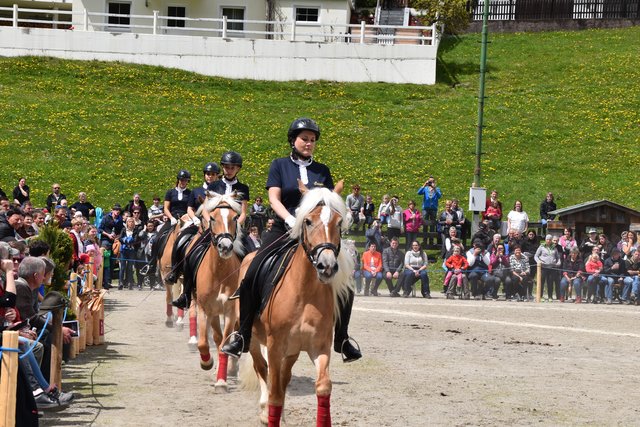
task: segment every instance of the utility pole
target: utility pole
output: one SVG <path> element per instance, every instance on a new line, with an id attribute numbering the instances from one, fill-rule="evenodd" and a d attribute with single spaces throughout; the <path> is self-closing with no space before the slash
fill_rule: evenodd
<path id="1" fill-rule="evenodd" d="M 485 86 L 486 64 L 488 37 L 488 21 L 490 0 L 484 0 L 483 9 L 483 21 L 481 47 L 480 68 L 479 87 L 478 110 L 478 117 L 476 141 L 476 159 L 474 173 L 474 178 L 473 187 L 480 187 L 481 169 L 482 142 L 483 126 L 484 128 L 483 114 L 485 98 Z"/>

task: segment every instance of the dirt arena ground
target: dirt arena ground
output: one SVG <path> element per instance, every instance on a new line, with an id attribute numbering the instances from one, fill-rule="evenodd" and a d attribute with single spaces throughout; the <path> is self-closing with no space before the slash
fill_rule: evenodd
<path id="1" fill-rule="evenodd" d="M 336 426 L 398 426 L 591 425 L 596 426 L 639 425 L 640 308 L 633 306 L 446 300 L 441 293 L 430 300 L 420 298 L 356 297 L 350 331 L 363 349 L 364 359 L 344 365 L 337 356 L 332 359 L 332 420 Z M 228 394 L 215 394 L 213 386 L 215 371 L 201 371 L 198 354 L 187 347 L 188 329 L 167 328 L 164 323 L 164 292 L 136 291 L 112 291 L 107 295 L 106 346 L 92 347 L 64 367 L 64 391 L 73 390 L 77 400 L 65 411 L 45 413 L 41 420 L 41 426 L 167 426 L 180 424 L 194 426 L 258 426 L 257 395 L 240 389 L 234 377 Z M 314 368 L 308 358 L 301 354 L 288 391 L 284 414 L 286 426 L 315 426 Z"/>

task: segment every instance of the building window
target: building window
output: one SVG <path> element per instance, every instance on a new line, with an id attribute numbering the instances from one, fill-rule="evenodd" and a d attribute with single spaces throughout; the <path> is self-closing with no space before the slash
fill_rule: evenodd
<path id="1" fill-rule="evenodd" d="M 186 8 L 181 6 L 168 6 L 167 17 L 173 17 L 186 18 Z M 167 27 L 177 27 L 184 28 L 186 22 L 185 20 L 167 19 Z"/>
<path id="2" fill-rule="evenodd" d="M 112 2 L 108 2 L 108 14 L 127 15 L 125 16 L 108 16 L 108 24 L 114 26 L 122 27 L 123 26 L 130 26 L 131 3 Z"/>
<path id="3" fill-rule="evenodd" d="M 295 10 L 296 21 L 311 22 L 319 22 L 319 8 L 307 8 L 297 7 Z"/>
<path id="4" fill-rule="evenodd" d="M 222 7 L 222 16 L 226 16 L 228 20 L 244 20 L 245 12 L 244 8 L 240 8 Z M 244 31 L 244 23 L 240 22 L 229 22 L 227 28 L 228 30 L 235 31 Z"/>

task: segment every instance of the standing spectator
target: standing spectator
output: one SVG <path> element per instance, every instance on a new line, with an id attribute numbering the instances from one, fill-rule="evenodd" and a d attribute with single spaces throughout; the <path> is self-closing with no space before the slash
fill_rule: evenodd
<path id="1" fill-rule="evenodd" d="M 445 200 L 445 208 L 443 212 L 439 215 L 437 227 L 438 231 L 441 241 L 445 239 L 448 234 L 448 231 L 450 227 L 458 228 L 459 222 L 457 212 L 452 209 L 452 204 L 451 200 Z"/>
<path id="2" fill-rule="evenodd" d="M 32 225 L 36 232 L 38 235 L 41 229 L 45 224 L 45 214 L 41 209 L 40 211 L 39 209 L 34 211 L 33 221 L 33 225 Z"/>
<path id="3" fill-rule="evenodd" d="M 352 276 L 354 279 L 357 293 L 361 295 L 362 289 L 362 276 L 361 259 L 359 254 L 355 245 L 355 240 L 345 239 L 343 242 L 343 246 L 346 251 L 351 257 L 354 263 L 354 268 L 352 272 Z"/>
<path id="4" fill-rule="evenodd" d="M 422 216 L 425 223 L 424 232 L 435 232 L 435 223 L 438 213 L 438 200 L 442 197 L 442 193 L 439 187 L 437 187 L 436 182 L 433 176 L 429 176 L 429 177 L 422 187 L 418 190 L 418 194 L 423 195 L 422 212 Z M 430 222 L 429 230 L 427 230 L 427 223 Z"/>
<path id="5" fill-rule="evenodd" d="M 115 240 L 120 234 L 124 226 L 121 214 L 121 206 L 117 203 L 112 207 L 112 211 L 108 214 L 104 215 L 98 230 L 100 232 L 101 238 L 100 246 L 104 249 L 104 257 L 103 284 L 111 286 L 111 257 L 113 244 Z"/>
<path id="6" fill-rule="evenodd" d="M 74 271 L 78 266 L 81 254 L 85 252 L 84 247 L 84 242 L 81 231 L 83 226 L 83 222 L 82 218 L 74 218 L 71 222 L 72 228 L 70 234 L 73 244 L 73 252 L 72 256 L 73 266 Z"/>
<path id="7" fill-rule="evenodd" d="M 378 216 L 381 225 L 388 224 L 388 213 L 387 213 L 390 201 L 390 196 L 386 193 L 383 197 L 378 209 Z"/>
<path id="8" fill-rule="evenodd" d="M 403 282 L 404 290 L 403 297 L 407 297 L 411 294 L 411 290 L 415 282 L 420 278 L 421 284 L 421 292 L 423 297 L 427 299 L 431 299 L 429 283 L 429 279 L 427 271 L 428 265 L 428 258 L 425 252 L 421 250 L 420 245 L 418 241 L 413 241 L 411 245 L 411 250 L 408 250 L 405 255 L 405 269 L 403 273 Z"/>
<path id="9" fill-rule="evenodd" d="M 516 200 L 513 210 L 509 212 L 507 217 L 508 221 L 508 229 L 513 229 L 523 234 L 528 228 L 529 218 L 527 214 L 523 209 L 522 201 Z"/>
<path id="10" fill-rule="evenodd" d="M 550 214 L 548 213 L 557 209 L 556 205 L 554 201 L 554 197 L 552 193 L 548 192 L 546 196 L 544 201 L 540 204 L 540 216 L 542 225 L 546 230 L 547 221 L 555 219 L 555 215 Z"/>
<path id="11" fill-rule="evenodd" d="M 625 264 L 627 275 L 624 280 L 625 286 L 627 289 L 631 288 L 631 294 L 630 299 L 634 301 L 637 306 L 640 302 L 640 251 L 635 251 L 632 256 L 628 258 L 625 262 Z"/>
<path id="12" fill-rule="evenodd" d="M 160 197 L 154 195 L 153 199 L 153 203 L 148 210 L 147 216 L 149 220 L 153 220 L 157 224 L 163 221 L 162 220 L 164 215 L 163 211 L 163 207 L 160 203 Z"/>
<path id="13" fill-rule="evenodd" d="M 247 245 L 247 249 L 248 253 L 256 251 L 262 246 L 262 242 L 259 236 L 259 230 L 257 226 L 254 225 L 250 227 L 250 231 L 247 240 L 246 239 Z"/>
<path id="14" fill-rule="evenodd" d="M 363 213 L 364 201 L 364 197 L 360 193 L 360 185 L 356 184 L 352 186 L 352 193 L 346 197 L 346 204 L 352 215 L 353 220 L 352 224 L 357 231 L 360 221 L 360 214 L 364 215 Z"/>
<path id="15" fill-rule="evenodd" d="M 256 226 L 258 229 L 258 233 L 261 234 L 265 226 L 265 222 L 267 218 L 267 210 L 263 203 L 262 197 L 256 197 L 251 207 L 250 212 L 251 226 Z"/>
<path id="16" fill-rule="evenodd" d="M 605 260 L 603 267 L 603 272 L 607 282 L 605 289 L 606 304 L 611 304 L 614 296 L 614 288 L 618 288 L 620 301 L 624 303 L 628 300 L 628 293 L 624 288 L 624 279 L 626 275 L 626 262 L 622 259 L 620 249 L 614 248 L 611 252 L 611 256 Z"/>
<path id="17" fill-rule="evenodd" d="M 603 262 L 611 256 L 612 250 L 614 246 L 609 240 L 605 234 L 599 234 L 598 238 L 598 242 L 597 246 L 600 248 L 600 255 Z"/>
<path id="18" fill-rule="evenodd" d="M 383 248 L 382 237 L 379 221 L 374 221 L 370 227 L 365 233 L 366 243 L 365 247 L 369 248 L 368 247 L 372 244 L 376 245 L 376 251 L 382 252 Z"/>
<path id="19" fill-rule="evenodd" d="M 382 253 L 383 276 L 392 297 L 399 297 L 399 293 L 398 291 L 402 289 L 402 281 L 401 281 L 405 255 L 399 248 L 398 250 L 399 243 L 397 239 L 392 239 L 389 247 L 384 249 Z M 396 285 L 393 284 L 393 280 L 396 280 Z"/>
<path id="20" fill-rule="evenodd" d="M 498 191 L 494 189 L 495 190 L 492 190 L 490 194 L 490 198 L 486 201 L 486 204 L 485 211 L 491 204 L 496 203 L 498 207 L 501 212 L 503 211 L 503 206 L 501 202 L 498 198 Z"/>
<path id="21" fill-rule="evenodd" d="M 22 226 L 24 218 L 22 210 L 16 207 L 9 209 L 4 215 L 0 215 L 0 241 L 4 241 L 7 242 L 15 240 L 20 237 L 17 232 Z"/>
<path id="22" fill-rule="evenodd" d="M 628 231 L 625 239 L 623 239 L 620 250 L 624 253 L 624 256 L 628 258 L 637 250 L 638 244 L 636 233 L 632 231 Z"/>
<path id="23" fill-rule="evenodd" d="M 489 229 L 487 222 L 484 221 L 479 223 L 478 227 L 478 231 L 472 236 L 472 244 L 477 241 L 481 242 L 485 248 L 492 242 L 492 238 L 493 234 Z"/>
<path id="24" fill-rule="evenodd" d="M 553 291 L 556 273 L 556 271 L 561 265 L 561 258 L 560 258 L 553 242 L 553 236 L 548 233 L 545 237 L 545 242 L 539 246 L 534 256 L 535 262 L 542 265 L 541 275 L 542 273 L 541 284 L 544 290 L 544 285 L 546 282 L 547 288 L 548 298 L 545 298 L 545 301 L 553 301 Z"/>
<path id="25" fill-rule="evenodd" d="M 459 205 L 459 201 L 456 197 L 451 199 L 452 205 L 452 210 L 457 213 L 458 220 L 458 224 L 457 229 L 458 227 L 460 237 L 463 241 L 467 239 L 468 234 L 467 234 L 470 229 L 469 223 L 467 222 L 465 218 L 463 209 Z"/>
<path id="26" fill-rule="evenodd" d="M 597 232 L 596 228 L 590 227 L 588 230 L 588 235 L 582 243 L 581 242 L 580 249 L 585 265 L 593 251 L 593 248 L 598 245 Z"/>
<path id="27" fill-rule="evenodd" d="M 511 268 L 513 289 L 510 294 L 517 298 L 519 293 L 520 301 L 525 301 L 530 300 L 533 286 L 530 271 L 530 267 L 528 259 L 522 252 L 522 249 L 517 245 L 512 248 L 513 252 L 509 259 Z"/>
<path id="28" fill-rule="evenodd" d="M 11 204 L 7 198 L 5 197 L 0 197 L 0 213 L 5 213 L 11 208 Z"/>
<path id="29" fill-rule="evenodd" d="M 36 235 L 37 233 L 36 229 L 33 226 L 33 217 L 31 213 L 26 213 L 25 211 L 24 216 L 23 223 L 21 228 L 17 230 L 17 234 L 23 239 L 27 239 Z"/>
<path id="30" fill-rule="evenodd" d="M 59 205 L 60 200 L 67 198 L 61 191 L 61 185 L 55 182 L 52 186 L 52 192 L 47 196 L 46 203 L 46 207 L 50 213 L 55 207 Z"/>
<path id="31" fill-rule="evenodd" d="M 363 226 L 363 232 L 367 228 L 373 223 L 375 210 L 375 205 L 372 201 L 372 197 L 368 194 L 365 198 L 365 203 L 363 209 L 363 211 L 365 218 Z"/>
<path id="32" fill-rule="evenodd" d="M 129 201 L 124 210 L 125 212 L 129 212 L 133 217 L 134 210 L 137 208 L 139 210 L 140 214 L 139 220 L 146 224 L 148 220 L 148 210 L 144 201 L 140 197 L 140 193 L 135 193 L 132 200 Z"/>
<path id="33" fill-rule="evenodd" d="M 401 234 L 402 226 L 402 219 L 403 213 L 402 209 L 398 204 L 398 200 L 397 196 L 393 196 L 390 201 L 387 211 L 388 220 L 387 237 L 390 239 L 394 237 L 399 238 Z"/>
<path id="34" fill-rule="evenodd" d="M 382 280 L 382 254 L 376 250 L 375 244 L 370 244 L 367 251 L 362 255 L 362 266 L 365 282 L 364 295 L 369 296 L 371 289 L 371 295 L 378 296 L 377 290 Z M 372 279 L 375 279 L 375 283 L 373 288 L 371 288 L 371 283 Z"/>
<path id="35" fill-rule="evenodd" d="M 13 190 L 13 194 L 14 204 L 21 206 L 25 202 L 30 199 L 30 189 L 26 182 L 26 178 L 20 178 L 17 186 Z"/>
<path id="36" fill-rule="evenodd" d="M 483 214 L 483 220 L 488 222 L 489 227 L 493 230 L 499 232 L 501 228 L 502 224 L 502 213 L 501 206 L 497 200 L 489 201 L 489 204 Z"/>
<path id="37" fill-rule="evenodd" d="M 573 248 L 577 248 L 577 242 L 573 237 L 571 228 L 567 227 L 568 228 L 564 228 L 563 233 L 558 242 L 564 253 L 564 259 L 568 256 Z"/>
<path id="38" fill-rule="evenodd" d="M 95 207 L 91 203 L 87 201 L 87 196 L 85 192 L 80 192 L 78 197 L 78 201 L 74 203 L 74 204 L 70 206 L 71 213 L 75 214 L 76 211 L 82 212 L 82 215 L 87 219 L 95 215 Z"/>
<path id="39" fill-rule="evenodd" d="M 491 278 L 488 273 L 488 267 L 490 263 L 490 257 L 483 244 L 479 242 L 474 242 L 473 246 L 466 254 L 467 260 L 469 265 L 468 272 L 468 278 L 471 285 L 472 294 L 476 300 L 481 299 L 485 299 L 487 295 L 492 295 L 493 291 L 491 288 L 492 282 Z"/>
<path id="40" fill-rule="evenodd" d="M 274 225 L 275 220 L 272 218 L 268 218 L 266 222 L 266 226 L 262 233 L 260 237 L 263 242 L 269 233 L 271 232 Z"/>
<path id="41" fill-rule="evenodd" d="M 405 228 L 406 247 L 405 248 L 406 250 L 410 250 L 410 242 L 417 240 L 418 235 L 422 222 L 422 218 L 420 212 L 416 208 L 416 204 L 414 200 L 410 200 L 407 209 L 403 213 L 403 221 Z"/>
<path id="42" fill-rule="evenodd" d="M 563 263 L 562 276 L 563 276 L 560 282 L 560 302 L 563 302 L 571 297 L 572 289 L 574 290 L 576 294 L 575 303 L 582 303 L 582 285 L 584 280 L 583 275 L 585 268 L 581 258 L 579 249 L 577 247 L 573 247 L 570 251 L 568 256 Z"/>
<path id="43" fill-rule="evenodd" d="M 139 251 L 143 255 L 138 259 L 146 261 L 146 272 L 142 283 L 147 285 L 154 290 L 163 290 L 164 287 L 158 274 L 157 273 L 157 263 L 152 261 L 152 248 L 155 238 L 157 235 L 156 226 L 156 222 L 150 219 L 146 224 L 146 228 L 139 233 L 140 243 L 141 247 Z"/>
<path id="44" fill-rule="evenodd" d="M 134 278 L 133 274 L 137 248 L 140 246 L 140 241 L 139 230 L 136 228 L 134 219 L 131 217 L 127 218 L 125 226 L 120 233 L 119 238 L 121 245 L 120 257 L 119 280 L 118 290 L 122 290 L 125 286 L 129 288 L 129 290 L 133 289 L 134 282 Z M 143 283 L 139 282 L 138 287 L 141 291 Z"/>
<path id="45" fill-rule="evenodd" d="M 588 290 L 587 297 L 587 302 L 598 303 L 601 291 L 608 283 L 605 277 L 601 274 L 603 269 L 603 265 L 597 253 L 592 253 L 585 264 L 585 270 L 589 275 L 587 279 Z"/>

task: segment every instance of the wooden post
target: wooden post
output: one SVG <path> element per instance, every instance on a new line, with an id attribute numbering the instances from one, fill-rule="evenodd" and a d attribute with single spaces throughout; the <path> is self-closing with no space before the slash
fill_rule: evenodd
<path id="1" fill-rule="evenodd" d="M 542 294 L 543 293 L 542 286 L 542 264 L 538 262 L 537 267 L 536 288 L 536 301 L 538 304 L 541 300 Z"/>
<path id="2" fill-rule="evenodd" d="M 57 385 L 59 389 L 62 389 L 62 381 L 61 368 L 63 349 L 62 323 L 64 308 L 60 308 L 52 312 L 53 316 L 52 325 L 51 354 L 50 374 L 49 383 L 52 385 Z"/>
<path id="3" fill-rule="evenodd" d="M 94 345 L 93 322 L 93 314 L 90 308 L 90 303 L 93 298 L 94 281 L 92 265 L 89 265 L 85 267 L 86 276 L 85 287 L 85 292 L 89 295 L 91 295 L 91 299 L 87 301 L 86 316 L 86 345 L 89 346 Z"/>
<path id="4" fill-rule="evenodd" d="M 2 356 L 2 374 L 0 377 L 0 425 L 10 427 L 15 426 L 16 406 L 17 381 L 18 367 L 18 352 L 3 351 Z M 8 348 L 18 348 L 18 337 L 19 335 L 17 331 L 3 331 L 2 340 L 3 347 Z"/>

